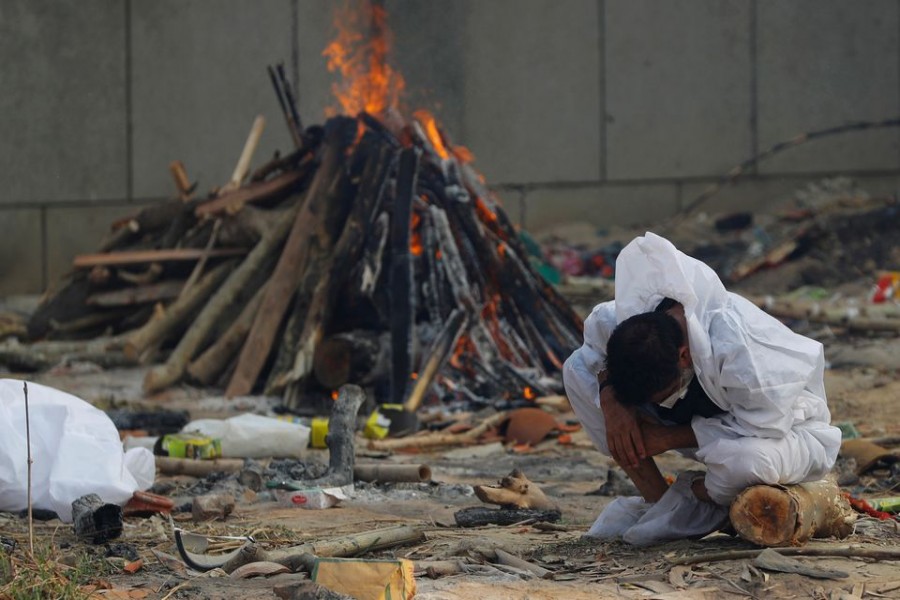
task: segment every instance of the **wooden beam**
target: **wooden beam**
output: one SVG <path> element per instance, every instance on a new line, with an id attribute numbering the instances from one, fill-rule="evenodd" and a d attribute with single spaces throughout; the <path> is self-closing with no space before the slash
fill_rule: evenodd
<path id="1" fill-rule="evenodd" d="M 207 217 L 227 212 L 237 212 L 243 205 L 280 195 L 286 194 L 291 191 L 301 182 L 305 173 L 299 170 L 294 170 L 286 172 L 266 181 L 254 182 L 222 195 L 212 200 L 199 205 L 195 210 L 195 215 L 199 218 Z"/>
<path id="2" fill-rule="evenodd" d="M 183 248 L 179 249 L 147 250 L 127 251 L 110 253 L 77 255 L 72 263 L 75 268 L 84 268 L 98 266 L 122 265 L 174 261 L 191 261 L 198 260 L 206 256 L 211 258 L 237 256 L 247 254 L 247 250 L 240 248 L 224 248 L 208 250 L 201 248 Z"/>

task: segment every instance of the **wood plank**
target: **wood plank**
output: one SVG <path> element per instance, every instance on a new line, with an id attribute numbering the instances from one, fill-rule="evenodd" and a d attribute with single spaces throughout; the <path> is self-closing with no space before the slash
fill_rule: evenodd
<path id="1" fill-rule="evenodd" d="M 87 298 L 86 304 L 93 306 L 111 307 L 116 306 L 127 306 L 171 299 L 178 296 L 184 285 L 184 280 L 169 280 L 150 285 L 133 287 L 103 292 L 94 293 Z"/>
<path id="2" fill-rule="evenodd" d="M 266 181 L 251 183 L 233 191 L 224 194 L 212 200 L 199 205 L 195 210 L 195 215 L 199 218 L 211 216 L 226 212 L 237 212 L 244 204 L 258 201 L 278 195 L 287 193 L 300 183 L 304 175 L 303 171 L 295 170 L 284 173 Z"/>
<path id="3" fill-rule="evenodd" d="M 211 258 L 237 256 L 247 254 L 247 250 L 242 248 L 223 248 L 208 250 L 201 248 L 183 248 L 179 249 L 143 250 L 77 255 L 73 261 L 73 268 L 85 268 L 97 266 L 106 266 L 136 264 L 172 261 L 191 261 L 198 260 L 206 256 Z"/>

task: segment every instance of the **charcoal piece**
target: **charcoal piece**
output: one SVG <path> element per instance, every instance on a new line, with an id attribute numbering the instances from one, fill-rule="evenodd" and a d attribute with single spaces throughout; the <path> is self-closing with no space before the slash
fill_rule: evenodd
<path id="1" fill-rule="evenodd" d="M 1 550 L 7 553 L 12 553 L 16 549 L 17 545 L 16 540 L 8 537 L 0 536 L 0 550 Z"/>
<path id="2" fill-rule="evenodd" d="M 108 557 L 120 557 L 132 562 L 139 560 L 140 556 L 135 545 L 130 543 L 115 542 L 107 545 L 105 556 Z"/>
<path id="3" fill-rule="evenodd" d="M 59 518 L 58 514 L 54 511 L 48 509 L 32 508 L 32 519 L 36 521 L 47 521 Z M 23 509 L 17 513 L 17 516 L 24 519 L 28 518 L 28 509 Z"/>
<path id="4" fill-rule="evenodd" d="M 492 524 L 499 525 L 513 525 L 524 521 L 545 522 L 557 522 L 561 516 L 560 511 L 550 510 L 518 509 L 493 509 L 481 507 L 471 507 L 455 512 L 454 517 L 458 527 L 474 527 Z"/>
<path id="5" fill-rule="evenodd" d="M 114 409 L 106 412 L 118 430 L 143 430 L 153 436 L 179 432 L 189 421 L 189 415 L 187 411 L 175 411 L 167 410 L 145 411 L 126 409 Z"/>
<path id="6" fill-rule="evenodd" d="M 92 543 L 97 544 L 119 537 L 123 529 L 123 514 L 122 507 L 114 504 L 104 503 L 97 494 L 88 494 L 75 500 L 72 504 L 74 528 L 76 535 L 80 538 L 89 539 Z"/>

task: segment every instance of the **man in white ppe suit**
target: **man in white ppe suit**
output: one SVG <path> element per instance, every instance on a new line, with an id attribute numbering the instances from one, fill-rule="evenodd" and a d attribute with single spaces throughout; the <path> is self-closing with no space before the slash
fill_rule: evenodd
<path id="1" fill-rule="evenodd" d="M 727 291 L 712 269 L 677 250 L 669 241 L 650 232 L 626 245 L 617 259 L 615 300 L 597 305 L 584 323 L 584 345 L 565 362 L 564 381 L 570 402 L 596 447 L 619 463 L 643 497 L 617 498 L 603 512 L 587 535 L 607 539 L 621 538 L 636 545 L 707 534 L 725 524 L 729 502 L 746 487 L 757 484 L 793 484 L 822 478 L 832 468 L 840 448 L 841 432 L 831 425 L 823 387 L 824 359 L 822 344 L 795 333 L 742 297 Z M 682 473 L 670 487 L 651 457 L 675 448 L 703 463 L 707 470 Z"/>

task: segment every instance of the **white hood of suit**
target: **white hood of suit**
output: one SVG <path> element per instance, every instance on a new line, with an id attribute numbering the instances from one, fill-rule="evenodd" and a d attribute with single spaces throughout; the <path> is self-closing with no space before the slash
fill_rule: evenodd
<path id="1" fill-rule="evenodd" d="M 824 353 L 821 343 L 795 333 L 745 299 L 727 291 L 713 270 L 703 263 L 680 252 L 667 240 L 650 232 L 628 243 L 616 261 L 615 300 L 596 306 L 585 322 L 582 356 L 588 368 L 598 374 L 604 367 L 606 344 L 615 325 L 636 314 L 652 311 L 663 298 L 670 297 L 684 305 L 690 348 L 696 374 L 704 390 L 728 414 L 708 419 L 696 416 L 692 424 L 702 451 L 704 443 L 715 438 L 746 436 L 781 438 L 795 425 L 808 421 L 827 424 L 830 420 L 823 383 Z"/>

